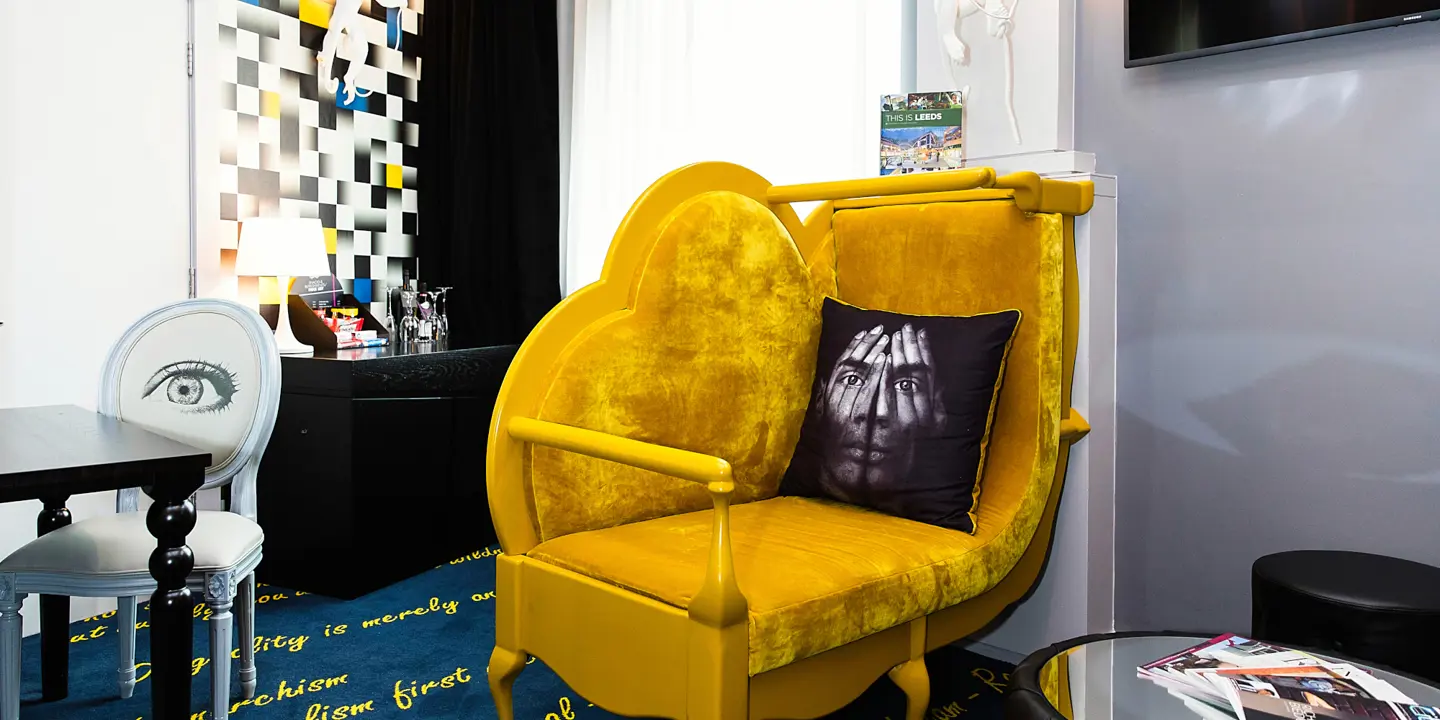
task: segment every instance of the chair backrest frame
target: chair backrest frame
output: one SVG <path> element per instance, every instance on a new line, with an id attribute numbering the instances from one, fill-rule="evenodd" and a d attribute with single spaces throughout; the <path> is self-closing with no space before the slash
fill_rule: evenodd
<path id="1" fill-rule="evenodd" d="M 132 324 L 113 345 L 105 361 L 99 390 L 98 411 L 107 416 L 121 418 L 120 399 L 120 382 L 127 360 L 139 341 L 150 331 L 176 319 L 198 314 L 217 314 L 235 322 L 243 329 L 258 355 L 257 377 L 249 384 L 257 393 L 253 414 L 231 456 L 207 469 L 201 491 L 231 484 L 231 510 L 252 520 L 256 518 L 255 487 L 260 460 L 272 434 L 278 410 L 281 385 L 281 364 L 273 332 L 266 321 L 252 309 L 231 300 L 206 298 L 177 301 L 155 309 Z M 132 488 L 117 492 L 117 512 L 135 512 L 138 508 L 138 489 Z"/>

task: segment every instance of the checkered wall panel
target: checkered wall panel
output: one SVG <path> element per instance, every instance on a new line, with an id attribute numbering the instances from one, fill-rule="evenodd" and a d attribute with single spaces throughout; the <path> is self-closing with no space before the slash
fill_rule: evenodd
<path id="1" fill-rule="evenodd" d="M 343 290 L 367 301 L 381 318 L 387 290 L 400 282 L 404 271 L 416 274 L 416 240 L 419 230 L 417 177 L 419 133 L 417 108 L 421 70 L 418 47 L 423 28 L 424 0 L 207 0 L 216 3 L 220 92 L 219 163 L 220 220 L 224 247 L 233 248 L 239 222 L 247 217 L 268 216 L 319 218 L 326 229 L 333 272 Z"/>

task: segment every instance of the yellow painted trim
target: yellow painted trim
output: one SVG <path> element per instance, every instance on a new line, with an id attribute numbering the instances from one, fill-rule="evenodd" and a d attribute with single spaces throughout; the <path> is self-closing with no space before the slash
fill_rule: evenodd
<path id="1" fill-rule="evenodd" d="M 730 464 L 723 459 L 576 427 L 523 417 L 513 417 L 509 423 L 509 434 L 518 440 L 535 443 L 656 472 L 704 485 L 713 492 L 728 494 L 733 490 Z"/>
<path id="2" fill-rule="evenodd" d="M 693 624 L 682 610 L 593 579 L 524 556 L 517 559 L 523 571 L 524 601 L 519 612 L 518 648 L 540 659 L 586 700 L 620 715 L 648 717 L 685 717 L 688 635 Z"/>
<path id="3" fill-rule="evenodd" d="M 1070 408 L 1068 415 L 1060 421 L 1060 435 L 1062 441 L 1073 443 L 1087 435 L 1091 429 L 1087 420 L 1074 408 Z"/>
<path id="4" fill-rule="evenodd" d="M 1013 189 L 1015 202 L 1020 209 L 1031 212 L 1050 212 L 1073 216 L 1086 214 L 1093 207 L 1094 186 L 1092 181 L 1075 182 L 1060 180 L 1043 179 L 1031 172 L 1021 172 L 998 177 L 993 187 Z"/>
<path id="5" fill-rule="evenodd" d="M 903 175 L 893 175 L 882 177 L 780 186 L 771 187 L 767 194 L 768 200 L 772 204 L 845 199 L 872 196 L 880 196 L 975 189 L 994 186 L 996 175 L 992 168 L 977 168 L 940 172 Z"/>
<path id="6" fill-rule="evenodd" d="M 921 194 L 962 192 L 980 189 L 1010 190 L 1017 208 L 1029 212 L 1045 212 L 1072 215 L 1086 214 L 1093 205 L 1094 187 L 1091 181 L 1074 182 L 1059 180 L 1043 179 L 1033 172 L 1012 173 L 997 178 L 992 168 L 971 168 L 951 171 L 771 187 L 766 195 L 770 205 L 821 200 L 839 201 L 884 196 L 904 196 Z"/>
<path id="7" fill-rule="evenodd" d="M 834 204 L 836 210 L 873 208 L 873 207 L 944 202 L 966 202 L 1013 199 L 1015 191 L 1006 189 L 976 189 L 967 190 L 871 197 L 836 200 Z"/>
<path id="8" fill-rule="evenodd" d="M 850 704 L 890 669 L 911 659 L 912 624 L 906 623 L 793 663 L 751 677 L 749 717 L 755 720 L 774 718 L 811 718 L 827 715 Z"/>

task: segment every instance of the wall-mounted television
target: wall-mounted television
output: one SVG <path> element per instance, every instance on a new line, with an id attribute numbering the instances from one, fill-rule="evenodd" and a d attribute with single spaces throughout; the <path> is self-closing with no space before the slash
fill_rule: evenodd
<path id="1" fill-rule="evenodd" d="M 1126 67 L 1133 67 L 1338 34 L 1431 20 L 1440 20 L 1440 0 L 1126 0 Z"/>

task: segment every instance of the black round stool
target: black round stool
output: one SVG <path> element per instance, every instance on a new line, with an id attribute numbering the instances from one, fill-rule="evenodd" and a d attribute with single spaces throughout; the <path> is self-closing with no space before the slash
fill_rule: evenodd
<path id="1" fill-rule="evenodd" d="M 1277 553 L 1260 558 L 1252 566 L 1252 634 L 1256 639 L 1323 650 L 1332 649 L 1341 654 L 1440 681 L 1440 574 L 1440 568 L 1400 559 L 1357 552 L 1307 550 Z"/>

